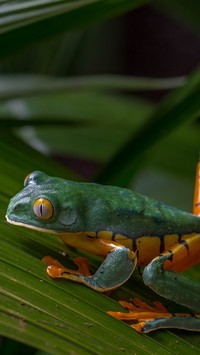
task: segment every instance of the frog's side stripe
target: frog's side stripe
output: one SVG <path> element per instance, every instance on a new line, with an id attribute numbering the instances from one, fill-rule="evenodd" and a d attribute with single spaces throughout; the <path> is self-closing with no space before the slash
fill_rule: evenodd
<path id="1" fill-rule="evenodd" d="M 111 239 L 116 242 L 132 250 L 137 250 L 138 262 L 138 266 L 146 265 L 156 256 L 161 254 L 165 251 L 169 251 L 172 246 L 176 244 L 180 244 L 186 249 L 188 255 L 189 249 L 187 239 L 191 237 L 194 233 L 181 235 L 175 234 L 167 234 L 163 237 L 155 236 L 143 236 L 132 239 L 127 237 L 120 234 L 114 234 L 110 231 L 101 231 L 96 233 L 94 232 L 86 232 L 86 234 L 95 236 L 95 234 L 97 238 L 107 239 Z M 173 252 L 171 255 L 171 262 L 173 259 Z"/>
<path id="2" fill-rule="evenodd" d="M 87 243 L 87 238 L 95 238 L 100 239 L 111 240 L 120 245 L 122 245 L 133 251 L 137 251 L 138 262 L 137 266 L 143 266 L 148 264 L 155 257 L 161 254 L 165 251 L 169 251 L 172 246 L 179 243 L 183 251 L 180 253 L 184 254 L 186 250 L 186 256 L 188 256 L 188 249 L 187 241 L 193 234 L 193 233 L 180 236 L 176 234 L 168 234 L 162 237 L 156 236 L 143 236 L 132 239 L 117 233 L 115 234 L 110 231 L 87 231 L 82 233 L 62 233 L 61 239 L 69 245 L 72 243 L 72 245 L 78 248 L 80 244 L 82 238 L 84 238 L 84 243 Z M 171 256 L 171 261 L 173 261 L 173 252 Z M 76 241 L 74 241 L 74 236 L 76 236 Z M 161 248 L 161 243 L 162 245 L 162 251 Z"/>
<path id="3" fill-rule="evenodd" d="M 195 180 L 194 198 L 193 207 L 193 214 L 197 216 L 200 216 L 200 159 L 197 165 Z"/>
<path id="4" fill-rule="evenodd" d="M 165 249 L 166 251 L 166 245 L 164 244 L 166 244 L 168 237 L 167 239 L 165 235 L 163 238 L 160 238 L 160 255 Z M 173 235 L 174 239 L 176 239 L 176 235 L 175 234 Z M 165 241 L 166 238 L 166 242 Z"/>
<path id="5" fill-rule="evenodd" d="M 181 239 L 179 243 L 183 245 L 184 247 L 185 245 L 185 247 L 189 252 L 189 247 L 187 241 L 188 240 L 183 240 Z"/>

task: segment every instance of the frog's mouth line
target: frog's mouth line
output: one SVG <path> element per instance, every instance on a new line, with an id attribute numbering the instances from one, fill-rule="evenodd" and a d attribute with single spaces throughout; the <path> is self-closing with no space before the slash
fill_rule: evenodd
<path id="1" fill-rule="evenodd" d="M 62 233 L 58 231 L 45 228 L 38 227 L 33 225 L 29 225 L 21 222 L 19 222 L 9 219 L 10 218 L 6 215 L 5 217 L 8 223 L 19 226 L 25 227 L 31 229 L 37 230 L 42 232 L 46 232 L 52 234 L 60 234 Z"/>

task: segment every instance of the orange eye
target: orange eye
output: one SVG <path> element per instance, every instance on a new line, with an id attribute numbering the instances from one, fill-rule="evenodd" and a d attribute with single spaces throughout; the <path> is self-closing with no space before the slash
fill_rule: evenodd
<path id="1" fill-rule="evenodd" d="M 33 205 L 33 211 L 36 216 L 37 217 L 43 220 L 48 220 L 53 216 L 54 210 L 52 203 L 48 200 L 44 198 L 40 198 L 36 200 L 35 201 Z"/>

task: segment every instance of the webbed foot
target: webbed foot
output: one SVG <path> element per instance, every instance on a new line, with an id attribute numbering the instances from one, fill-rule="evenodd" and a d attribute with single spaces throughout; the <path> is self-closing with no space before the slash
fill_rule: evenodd
<path id="1" fill-rule="evenodd" d="M 163 328 L 173 328 L 184 329 L 194 331 L 200 331 L 200 314 L 180 313 L 170 313 L 164 305 L 158 301 L 154 302 L 154 307 L 150 306 L 144 302 L 137 298 L 135 298 L 132 303 L 122 301 L 118 302 L 125 308 L 128 309 L 129 313 L 119 312 L 106 312 L 110 315 L 117 319 L 122 320 L 130 321 L 134 320 L 136 322 L 130 325 L 130 326 L 138 332 L 141 333 L 146 333 L 157 330 Z"/>
<path id="2" fill-rule="evenodd" d="M 146 325 L 150 322 L 156 319 L 160 318 L 164 318 L 171 317 L 171 315 L 163 304 L 159 302 L 158 301 L 154 302 L 154 307 L 150 306 L 138 298 L 134 298 L 132 303 L 127 302 L 123 301 L 119 301 L 120 305 L 125 308 L 128 309 L 129 313 L 121 312 L 111 312 L 113 311 L 106 312 L 110 315 L 117 319 L 121 320 L 125 320 L 129 321 L 132 320 L 136 321 L 136 323 L 129 325 L 133 328 L 138 332 L 147 332 L 146 329 Z"/>

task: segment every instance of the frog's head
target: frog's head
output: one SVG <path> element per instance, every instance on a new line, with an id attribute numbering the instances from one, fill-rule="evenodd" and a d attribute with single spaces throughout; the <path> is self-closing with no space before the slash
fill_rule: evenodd
<path id="1" fill-rule="evenodd" d="M 74 232 L 82 230 L 83 221 L 84 215 L 83 211 L 85 210 L 84 206 L 85 204 L 80 187 L 80 184 L 71 181 L 67 181 L 59 178 L 51 177 L 44 173 L 39 171 L 35 171 L 26 177 L 24 184 L 24 188 L 16 195 L 11 199 L 7 211 L 6 218 L 9 223 L 43 231 L 46 231 L 54 233 L 60 233 L 64 231 Z"/>

